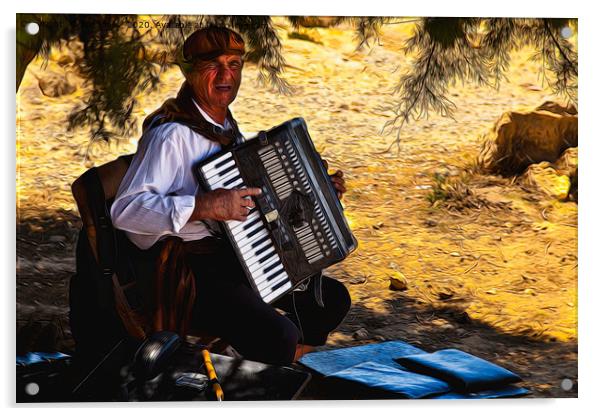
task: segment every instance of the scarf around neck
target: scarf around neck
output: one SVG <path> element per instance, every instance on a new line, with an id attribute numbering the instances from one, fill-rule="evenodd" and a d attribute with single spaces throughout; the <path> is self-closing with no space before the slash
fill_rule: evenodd
<path id="1" fill-rule="evenodd" d="M 236 122 L 228 108 L 226 117 L 233 129 L 226 131 L 206 120 L 200 112 L 194 102 L 194 95 L 192 89 L 189 84 L 185 80 L 176 97 L 168 99 L 155 111 L 145 118 L 143 125 L 143 133 L 150 129 L 166 123 L 173 122 L 179 123 L 187 126 L 197 133 L 202 135 L 208 139 L 218 143 L 225 147 L 235 144 L 237 138 L 242 136 Z"/>

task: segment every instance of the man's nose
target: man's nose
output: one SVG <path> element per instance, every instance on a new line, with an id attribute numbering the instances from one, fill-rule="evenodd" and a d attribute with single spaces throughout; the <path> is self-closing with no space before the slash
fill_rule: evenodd
<path id="1" fill-rule="evenodd" d="M 218 70 L 217 77 L 216 77 L 218 82 L 227 82 L 231 80 L 232 78 L 232 74 L 230 70 L 230 69 L 225 66 L 220 66 Z"/>

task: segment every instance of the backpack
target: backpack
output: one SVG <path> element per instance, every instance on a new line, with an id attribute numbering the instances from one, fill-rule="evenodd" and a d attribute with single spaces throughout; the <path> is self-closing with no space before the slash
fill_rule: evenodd
<path id="1" fill-rule="evenodd" d="M 139 301 L 135 288 L 136 284 L 135 277 L 129 268 L 127 259 L 120 255 L 125 244 L 131 244 L 123 232 L 113 228 L 109 213 L 110 207 L 120 183 L 132 160 L 132 155 L 127 155 L 101 166 L 89 169 L 72 184 L 72 192 L 77 204 L 82 222 L 82 228 L 79 234 L 76 251 L 76 273 L 71 277 L 69 299 L 69 320 L 76 347 L 76 353 L 91 357 L 101 357 L 120 340 L 129 337 L 141 340 L 145 338 L 147 328 L 144 322 L 143 303 Z"/>

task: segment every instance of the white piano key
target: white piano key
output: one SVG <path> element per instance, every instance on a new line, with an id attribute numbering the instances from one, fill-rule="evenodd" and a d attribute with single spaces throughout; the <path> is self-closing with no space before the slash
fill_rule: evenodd
<path id="1" fill-rule="evenodd" d="M 236 165 L 235 167 L 235 162 L 236 161 L 232 160 L 227 163 L 219 168 L 213 170 L 205 175 L 207 180 L 211 180 L 213 178 L 217 176 L 222 176 L 228 171 L 232 169 L 237 169 Z"/>
<path id="2" fill-rule="evenodd" d="M 259 238 L 256 242 L 246 245 L 243 250 L 242 248 L 240 251 L 243 256 L 249 252 L 254 251 L 261 247 L 265 247 L 266 243 L 268 246 L 271 242 L 271 240 L 268 235 L 263 236 L 265 237 Z"/>
<path id="3" fill-rule="evenodd" d="M 255 281 L 256 286 L 260 285 L 266 281 L 270 276 L 274 275 L 274 277 L 278 275 L 283 271 L 284 271 L 284 266 L 279 262 L 277 263 L 272 263 L 274 264 L 272 265 L 277 264 L 276 266 L 272 268 L 268 271 L 264 271 L 265 268 L 261 269 L 260 271 L 256 272 L 256 277 L 253 278 L 254 283 Z"/>
<path id="4" fill-rule="evenodd" d="M 229 189 L 233 189 L 237 187 L 239 185 L 243 183 L 242 177 L 241 179 L 239 179 L 233 183 L 231 183 L 226 187 L 221 183 L 211 186 L 212 191 L 213 190 L 221 188 Z"/>
<path id="5" fill-rule="evenodd" d="M 216 159 L 210 163 L 202 167 L 202 171 L 205 173 L 212 171 L 216 165 L 225 160 L 228 159 L 232 158 L 232 152 L 229 152 L 225 154 Z"/>
<path id="6" fill-rule="evenodd" d="M 268 231 L 264 229 L 251 238 L 244 244 L 238 246 L 239 251 L 244 251 L 248 249 L 248 247 L 258 240 L 268 235 Z"/>
<path id="7" fill-rule="evenodd" d="M 262 264 L 268 261 L 275 255 L 277 255 L 276 251 L 273 245 L 269 246 L 259 254 L 255 255 L 252 253 L 247 253 L 248 259 L 244 261 L 249 267 L 253 267 L 255 263 L 265 258 L 262 262 Z"/>
<path id="8" fill-rule="evenodd" d="M 256 286 L 260 291 L 264 289 L 269 286 L 273 287 L 278 283 L 280 278 L 284 276 L 288 276 L 287 272 L 283 268 L 282 264 L 278 263 L 278 266 L 264 273 L 261 278 L 256 279 L 255 282 Z"/>
<path id="9" fill-rule="evenodd" d="M 250 266 L 248 266 L 248 269 L 254 280 L 260 279 L 259 278 L 264 275 L 263 269 L 271 265 L 277 261 L 279 262 L 280 260 L 279 256 L 276 254 L 265 261 L 261 263 L 257 261 Z"/>
<path id="10" fill-rule="evenodd" d="M 233 236 L 238 246 L 238 247 L 242 247 L 249 243 L 257 240 L 257 235 L 262 233 L 260 232 L 264 230 L 263 223 L 260 222 L 249 229 L 240 231 L 235 235 Z M 250 233 L 259 228 L 262 230 L 250 236 L 249 235 Z"/>
<path id="11" fill-rule="evenodd" d="M 269 251 L 271 249 L 268 247 L 271 243 L 272 242 L 268 239 L 255 248 L 249 247 L 251 248 L 244 253 L 240 252 L 245 262 L 253 257 L 256 257 L 261 256 Z"/>
<path id="12" fill-rule="evenodd" d="M 242 226 L 254 220 L 258 217 L 259 217 L 259 212 L 257 211 L 249 215 L 245 221 L 240 221 L 230 220 L 226 221 L 226 224 L 228 228 L 231 232 L 235 232 L 239 226 Z"/>
<path id="13" fill-rule="evenodd" d="M 263 299 L 266 303 L 269 303 L 276 298 L 291 288 L 292 286 L 291 282 L 288 282 L 288 283 L 280 287 L 278 290 L 266 295 Z"/>
<path id="14" fill-rule="evenodd" d="M 263 298 L 267 293 L 271 292 L 273 287 L 284 280 L 288 279 L 288 275 L 284 270 L 283 272 L 279 274 L 272 279 L 270 280 L 266 280 L 256 287 L 260 292 L 260 294 Z"/>
<path id="15" fill-rule="evenodd" d="M 212 178 L 213 179 L 208 181 L 209 185 L 213 187 L 216 184 L 220 184 L 222 185 L 218 187 L 223 187 L 223 184 L 227 181 L 232 178 L 240 175 L 240 171 L 238 169 L 234 169 L 236 170 L 233 170 L 225 176 L 221 177 L 216 176 Z"/>

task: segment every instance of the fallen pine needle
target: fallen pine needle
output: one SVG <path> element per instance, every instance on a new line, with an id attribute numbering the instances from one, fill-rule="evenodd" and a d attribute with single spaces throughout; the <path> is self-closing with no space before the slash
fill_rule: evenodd
<path id="1" fill-rule="evenodd" d="M 479 259 L 477 259 L 475 263 L 473 265 L 463 272 L 463 274 L 465 274 L 469 272 L 475 268 L 478 264 L 479 263 Z"/>

